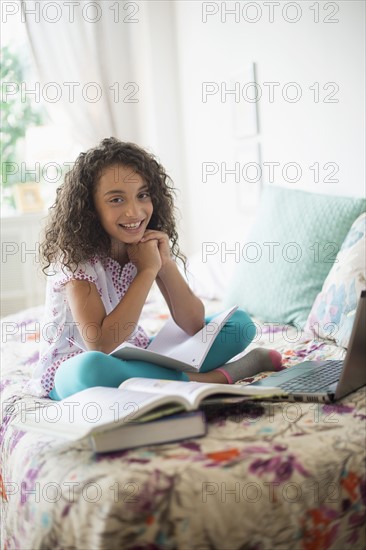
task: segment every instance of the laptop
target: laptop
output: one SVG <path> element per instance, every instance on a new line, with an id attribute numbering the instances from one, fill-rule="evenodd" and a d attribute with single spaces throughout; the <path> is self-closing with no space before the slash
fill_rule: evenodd
<path id="1" fill-rule="evenodd" d="M 366 291 L 362 291 L 357 308 L 345 360 L 305 361 L 272 375 L 250 385 L 253 386 L 267 386 L 278 387 L 284 390 L 287 394 L 286 400 L 291 401 L 316 402 L 333 402 L 366 385 Z M 283 396 L 277 399 L 284 400 Z"/>

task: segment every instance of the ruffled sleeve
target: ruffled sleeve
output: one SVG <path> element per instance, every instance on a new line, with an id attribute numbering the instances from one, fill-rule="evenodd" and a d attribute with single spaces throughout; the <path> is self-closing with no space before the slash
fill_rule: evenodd
<path id="1" fill-rule="evenodd" d="M 69 269 L 64 266 L 59 265 L 55 265 L 54 268 L 55 275 L 53 277 L 53 287 L 55 291 L 60 291 L 65 284 L 71 280 L 84 280 L 96 284 L 98 279 L 97 271 L 96 269 L 97 261 L 93 260 L 86 263 L 80 264 L 75 272 L 73 272 Z"/>

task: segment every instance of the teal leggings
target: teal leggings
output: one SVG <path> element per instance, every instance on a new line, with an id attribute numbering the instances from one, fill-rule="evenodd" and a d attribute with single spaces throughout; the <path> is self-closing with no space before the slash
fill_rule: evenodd
<path id="1" fill-rule="evenodd" d="M 141 377 L 182 381 L 188 381 L 189 379 L 186 373 L 163 367 L 145 361 L 125 361 L 98 351 L 89 351 L 77 355 L 63 362 L 56 371 L 54 387 L 49 394 L 50 399 L 57 400 L 66 398 L 81 390 L 91 387 L 98 386 L 117 387 L 125 380 L 132 377 Z M 242 310 L 237 310 L 221 329 L 206 357 L 199 372 L 208 372 L 221 366 L 233 357 L 245 349 L 253 339 L 256 332 L 255 325 L 247 314 Z M 205 317 L 207 324 L 213 317 Z"/>

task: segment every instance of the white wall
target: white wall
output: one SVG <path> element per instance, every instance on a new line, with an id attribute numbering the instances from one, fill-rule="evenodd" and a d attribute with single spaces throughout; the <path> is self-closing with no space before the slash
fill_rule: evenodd
<path id="1" fill-rule="evenodd" d="M 138 138 L 135 138 L 141 146 L 153 152 L 164 166 L 168 174 L 172 178 L 177 191 L 176 202 L 179 211 L 178 223 L 183 212 L 190 213 L 190 207 L 188 203 L 190 199 L 186 184 L 183 121 L 181 92 L 180 87 L 175 22 L 175 1 L 139 1 L 138 24 L 127 27 L 129 38 L 129 54 L 132 60 L 133 79 L 139 86 L 138 119 L 137 117 Z M 186 229 L 184 224 L 180 224 L 180 243 L 185 250 L 189 245 L 189 233 Z"/>
<path id="2" fill-rule="evenodd" d="M 203 2 L 174 1 L 178 56 L 178 62 L 187 178 L 184 190 L 188 195 L 189 207 L 184 209 L 184 225 L 190 228 L 188 248 L 190 253 L 200 251 L 204 241 L 234 242 L 243 235 L 247 213 L 244 209 L 246 193 L 260 184 L 251 184 L 241 176 L 240 182 L 235 184 L 234 175 L 227 175 L 227 181 L 223 184 L 221 170 L 203 182 L 201 165 L 206 162 L 227 162 L 228 168 L 233 168 L 235 160 L 245 164 L 247 143 L 260 142 L 262 162 L 277 162 L 281 165 L 276 169 L 274 184 L 328 194 L 365 196 L 364 151 L 364 95 L 365 91 L 364 18 L 364 3 L 357 1 L 319 2 L 277 2 L 271 23 L 268 2 Z M 256 80 L 264 93 L 258 103 L 260 133 L 256 138 L 237 139 L 233 131 L 234 95 L 221 98 L 219 93 L 202 99 L 203 82 L 213 82 L 224 89 L 230 87 L 230 79 L 241 81 L 236 75 L 250 62 L 255 62 L 257 71 Z M 289 82 L 295 82 L 302 95 L 298 102 L 284 101 L 282 93 Z M 298 163 L 302 174 L 297 184 L 286 181 L 301 173 L 292 169 L 286 170 L 287 163 Z M 278 82 L 273 102 L 269 102 L 269 91 L 263 82 Z M 269 183 L 269 168 L 262 167 L 262 183 Z M 315 182 L 314 163 L 319 163 L 319 182 Z M 319 102 L 315 100 L 314 83 L 319 83 Z M 315 22 L 314 6 L 319 8 L 319 23 Z M 224 12 L 237 6 L 237 15 Z M 293 86 L 287 89 L 291 99 L 295 91 Z M 340 182 L 327 182 L 329 175 Z M 297 17 L 299 21 L 292 23 L 285 20 Z M 245 18 L 252 20 L 260 16 L 259 20 L 250 24 Z M 323 22 L 328 17 L 339 22 Z M 325 102 L 327 96 L 338 103 Z M 203 17 L 209 10 L 217 13 Z M 333 167 L 339 170 L 332 176 Z M 335 163 L 324 168 L 325 163 Z"/>
<path id="3" fill-rule="evenodd" d="M 111 25 L 107 43 L 99 46 L 101 55 L 111 48 L 123 53 L 124 65 L 114 64 L 112 81 L 133 81 L 139 85 L 138 104 L 116 104 L 120 116 L 114 121 L 120 130 L 120 139 L 136 141 L 156 154 L 171 175 L 179 191 L 177 203 L 182 215 L 180 226 L 181 245 L 186 254 L 201 253 L 204 242 L 224 243 L 229 248 L 243 238 L 253 218 L 260 184 L 247 182 L 241 175 L 239 183 L 229 173 L 225 184 L 221 171 L 203 181 L 202 163 L 226 163 L 229 170 L 238 162 L 240 171 L 246 163 L 255 160 L 280 163 L 273 183 L 326 194 L 365 195 L 364 141 L 365 119 L 364 99 L 365 89 L 365 3 L 357 0 L 284 2 L 280 1 L 203 2 L 187 0 L 138 1 L 137 23 L 115 25 L 111 23 L 113 0 L 103 0 L 103 25 Z M 204 82 L 215 83 L 218 88 L 230 88 L 233 80 L 239 83 L 241 92 L 246 79 L 240 72 L 252 61 L 256 66 L 256 80 L 262 89 L 262 98 L 258 101 L 259 131 L 257 137 L 237 139 L 233 127 L 233 117 L 251 105 L 242 96 L 236 104 L 233 95 L 211 95 L 203 102 L 202 89 Z M 303 172 L 297 184 L 286 181 L 281 171 L 290 163 L 296 163 Z M 298 102 L 285 101 L 281 93 L 289 82 L 295 82 L 303 95 Z M 331 176 L 332 166 L 323 168 L 329 162 L 339 167 L 334 177 L 339 182 L 326 182 L 326 176 Z M 270 102 L 266 82 L 280 83 L 275 89 L 274 101 Z M 333 97 L 338 103 L 323 102 L 336 85 L 338 90 Z M 269 184 L 269 170 L 262 165 L 262 183 Z M 93 68 L 94 59 L 91 51 L 90 58 L 84 60 L 83 69 Z M 260 144 L 260 159 L 253 158 L 252 144 Z M 318 184 L 310 167 L 317 163 L 320 169 Z M 314 101 L 313 83 L 319 83 L 319 102 Z M 88 32 L 93 28 L 97 37 L 103 29 L 86 25 Z M 319 8 L 319 23 L 314 22 L 315 8 Z M 270 6 L 273 11 L 273 22 L 270 21 Z M 339 21 L 325 23 L 325 18 Z M 240 10 L 230 15 L 229 9 Z M 298 22 L 286 22 L 297 17 Z M 291 169 L 286 176 L 293 177 Z"/>

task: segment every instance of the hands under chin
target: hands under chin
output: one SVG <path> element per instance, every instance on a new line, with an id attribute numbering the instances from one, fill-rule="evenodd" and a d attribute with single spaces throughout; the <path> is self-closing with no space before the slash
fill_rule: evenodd
<path id="1" fill-rule="evenodd" d="M 138 272 L 148 269 L 151 269 L 157 273 L 158 273 L 162 266 L 162 260 L 159 251 L 158 244 L 156 240 L 149 240 L 145 242 L 140 241 L 137 243 L 132 244 L 128 244 L 126 248 L 129 259 L 136 267 Z"/>
<path id="2" fill-rule="evenodd" d="M 140 242 L 145 243 L 152 241 L 156 241 L 158 246 L 159 253 L 161 258 L 162 266 L 163 267 L 168 263 L 172 262 L 172 256 L 170 247 L 169 238 L 167 234 L 161 231 L 147 229 L 145 232 Z"/>

